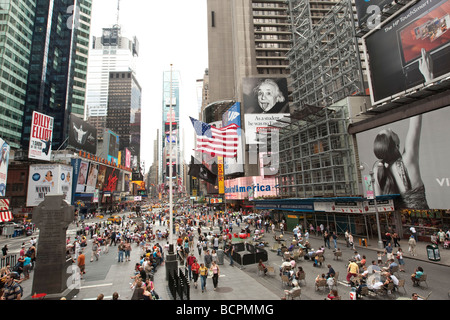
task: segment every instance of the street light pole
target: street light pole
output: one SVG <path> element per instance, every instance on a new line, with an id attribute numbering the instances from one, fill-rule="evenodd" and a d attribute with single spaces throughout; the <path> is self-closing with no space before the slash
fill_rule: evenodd
<path id="1" fill-rule="evenodd" d="M 170 218 L 169 227 L 169 245 L 173 245 L 173 231 L 174 227 L 173 222 L 173 205 L 172 174 L 173 176 L 172 169 L 173 169 L 172 162 L 172 106 L 172 64 L 170 64 L 170 98 L 169 102 L 170 106 L 169 113 L 170 117 L 169 122 L 169 212 Z"/>
<path id="2" fill-rule="evenodd" d="M 381 234 L 378 206 L 376 197 L 374 173 L 372 168 L 376 165 L 379 167 L 383 165 L 377 160 L 373 165 L 369 171 L 369 174 L 371 178 L 371 185 L 373 193 L 374 203 L 375 212 L 376 216 L 377 227 L 378 235 L 378 247 L 379 249 L 383 249 L 383 244 Z M 367 166 L 367 164 L 363 162 L 362 163 L 360 166 L 360 171 L 364 170 L 364 165 L 361 165 L 364 164 Z"/>

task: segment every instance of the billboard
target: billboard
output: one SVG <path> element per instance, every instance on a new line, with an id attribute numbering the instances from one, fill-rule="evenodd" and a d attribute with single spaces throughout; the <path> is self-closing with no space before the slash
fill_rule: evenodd
<path id="1" fill-rule="evenodd" d="M 29 149 L 28 156 L 31 159 L 37 159 L 46 161 L 50 161 L 51 157 L 53 132 L 54 118 L 38 112 L 33 111 L 31 128 Z"/>
<path id="2" fill-rule="evenodd" d="M 237 173 L 241 173 L 245 171 L 243 165 L 244 161 L 242 136 L 241 135 L 242 131 L 241 126 L 241 102 L 237 102 L 225 112 L 222 117 L 222 126 L 225 127 L 234 123 L 240 127 L 237 129 L 238 139 L 237 158 L 230 158 L 228 157 L 224 158 L 224 174 L 227 175 Z"/>
<path id="3" fill-rule="evenodd" d="M 82 120 L 82 119 L 74 115 L 70 115 L 68 145 L 78 150 L 80 150 L 88 152 L 92 154 L 97 154 L 97 131 L 95 127 Z"/>
<path id="4" fill-rule="evenodd" d="M 44 200 L 46 195 L 54 195 L 63 194 L 66 196 L 65 200 L 71 203 L 72 197 L 72 166 L 57 164 L 51 164 L 47 165 L 30 165 L 29 170 L 29 176 L 27 198 L 27 206 L 32 207 L 37 206 Z"/>
<path id="5" fill-rule="evenodd" d="M 98 173 L 98 164 L 92 163 L 90 163 L 87 179 L 85 192 L 88 193 L 94 193 L 95 191 L 97 181 Z"/>
<path id="6" fill-rule="evenodd" d="M 448 76 L 450 69 L 450 10 L 450 0 L 433 1 L 421 0 L 385 24 L 378 30 L 368 35 L 365 39 L 365 45 L 367 57 L 367 67 L 370 77 L 369 85 L 371 92 L 372 104 L 375 105 L 393 98 L 408 91 L 418 89 L 424 85 Z"/>
<path id="7" fill-rule="evenodd" d="M 277 196 L 278 192 L 278 185 L 277 178 L 274 177 L 265 179 L 259 176 L 251 176 L 249 177 L 242 177 L 234 179 L 225 180 L 225 191 L 226 199 L 244 200 L 245 199 L 263 197 L 273 196 Z"/>
<path id="8" fill-rule="evenodd" d="M 105 179 L 103 185 L 103 191 L 111 191 L 109 192 L 117 191 L 118 182 L 119 178 L 119 170 L 115 168 L 109 167 L 107 167 L 106 170 L 105 175 Z"/>
<path id="9" fill-rule="evenodd" d="M 375 181 L 375 195 L 390 194 L 400 194 L 400 201 L 396 201 L 396 209 L 406 208 L 415 209 L 446 209 L 450 207 L 450 197 L 448 196 L 450 188 L 450 180 L 448 172 L 448 160 L 450 156 L 450 147 L 448 140 L 450 133 L 450 128 L 447 124 L 447 120 L 450 119 L 450 107 L 445 107 L 431 112 L 405 119 L 357 134 L 357 141 L 360 159 L 365 167 L 370 166 L 360 173 L 367 174 L 373 168 Z M 379 167 L 376 162 L 380 162 L 384 165 Z"/>
<path id="10" fill-rule="evenodd" d="M 118 163 L 119 143 L 119 137 L 117 134 L 110 130 L 105 130 L 104 137 L 104 152 L 107 156 L 107 160 L 113 162 Z"/>
<path id="11" fill-rule="evenodd" d="M 107 167 L 103 165 L 100 164 L 98 168 L 98 175 L 97 180 L 96 189 L 101 190 L 103 190 L 105 182 L 106 176 L 106 171 Z"/>
<path id="12" fill-rule="evenodd" d="M 7 177 L 9 161 L 10 151 L 10 147 L 4 140 L 0 138 L 1 153 L 0 164 L 0 196 L 5 196 L 6 190 L 7 181 Z"/>
<path id="13" fill-rule="evenodd" d="M 85 190 L 87 179 L 89 164 L 89 162 L 87 161 L 80 161 L 79 164 L 78 174 L 77 181 L 76 192 L 79 193 L 83 193 L 86 191 Z"/>
<path id="14" fill-rule="evenodd" d="M 126 168 L 130 168 L 131 166 L 131 151 L 127 148 L 125 148 L 125 166 Z"/>
<path id="15" fill-rule="evenodd" d="M 278 120 L 289 115 L 288 93 L 287 78 L 243 78 L 243 103 L 245 112 L 244 116 L 245 122 L 245 135 L 247 144 L 254 144 L 258 143 L 256 133 L 261 129 L 269 127 Z"/>

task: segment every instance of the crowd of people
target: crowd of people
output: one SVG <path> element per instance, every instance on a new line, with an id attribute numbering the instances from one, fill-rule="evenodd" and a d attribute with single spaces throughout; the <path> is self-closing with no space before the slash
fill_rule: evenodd
<path id="1" fill-rule="evenodd" d="M 182 214 L 176 216 L 175 223 L 171 226 L 168 214 L 165 209 L 137 213 L 123 218 L 118 223 L 108 220 L 91 223 L 87 220 L 77 222 L 80 231 L 74 239 L 67 238 L 67 252 L 79 269 L 80 279 L 84 279 L 86 272 L 86 262 L 94 263 L 102 260 L 100 255 L 112 252 L 117 253 L 117 263 L 131 262 L 131 250 L 139 250 L 139 261 L 136 261 L 131 275 L 132 283 L 130 287 L 134 292 L 132 299 L 143 300 L 154 300 L 160 298 L 155 289 L 154 274 L 165 262 L 165 256 L 169 250 L 168 236 L 171 228 L 176 240 L 175 253 L 180 264 L 186 266 L 187 275 L 195 290 L 199 287 L 203 293 L 207 291 L 208 279 L 211 279 L 213 290 L 218 290 L 221 271 L 219 265 L 219 248 L 229 259 L 230 265 L 234 265 L 232 239 L 240 236 L 253 240 L 261 240 L 263 233 L 273 233 L 275 241 L 282 243 L 277 253 L 282 257 L 279 276 L 286 275 L 291 289 L 285 291 L 285 298 L 295 295 L 305 277 L 304 268 L 297 263 L 299 258 L 311 261 L 313 267 L 323 267 L 326 251 L 339 252 L 338 235 L 322 224 L 315 227 L 311 224 L 304 231 L 302 225 L 294 226 L 292 241 L 287 245 L 284 240 L 288 239 L 285 235 L 286 224 L 283 220 L 278 223 L 259 215 L 248 221 L 242 220 L 242 213 L 211 211 L 207 207 L 194 208 L 187 206 L 178 209 Z M 369 263 L 365 255 L 361 256 L 355 248 L 353 236 L 347 229 L 344 235 L 346 247 L 354 253 L 346 267 L 346 282 L 360 294 L 365 286 L 372 290 L 382 289 L 389 290 L 394 283 L 394 290 L 398 288 L 399 279 L 394 272 L 405 272 L 404 254 L 397 235 L 388 233 L 383 236 L 384 249 L 376 254 L 376 258 Z M 20 283 L 29 279 L 29 275 L 34 266 L 36 255 L 36 239 L 26 250 L 24 242 L 17 266 L 3 268 L 1 272 L 3 292 L 2 299 L 20 299 Z M 326 282 L 329 291 L 326 300 L 341 299 L 336 286 L 336 273 L 331 264 L 327 263 L 328 272 L 319 272 L 314 278 L 315 284 Z M 314 250 L 310 243 L 310 234 L 323 238 L 323 244 Z M 412 234 L 408 242 L 408 250 L 412 256 L 416 255 L 416 239 Z M 420 284 L 419 279 L 425 272 L 419 266 L 411 279 L 414 286 Z M 444 246 L 449 234 L 438 233 L 436 242 Z M 204 228 L 219 226 L 219 233 L 204 232 Z M 262 260 L 257 264 L 266 276 L 268 269 Z M 6 244 L 2 251 L 5 256 L 8 250 Z M 97 299 L 101 300 L 105 298 L 101 293 Z M 117 291 L 112 299 L 118 300 Z M 274 230 L 279 230 L 279 236 Z"/>

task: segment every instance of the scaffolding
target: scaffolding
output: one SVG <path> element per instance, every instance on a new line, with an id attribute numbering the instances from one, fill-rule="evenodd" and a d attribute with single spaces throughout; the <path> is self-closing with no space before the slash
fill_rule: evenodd
<path id="1" fill-rule="evenodd" d="M 291 100 L 296 108 L 306 104 L 327 107 L 348 96 L 364 94 L 364 84 L 358 40 L 355 34 L 355 22 L 351 0 L 342 0 L 338 2 L 328 1 L 290 0 L 288 12 L 290 21 L 293 45 L 288 54 L 292 80 L 293 78 Z M 322 13 L 319 16 L 316 12 Z"/>
<path id="2" fill-rule="evenodd" d="M 358 187 L 355 179 L 353 143 L 351 136 L 347 134 L 347 106 L 324 108 L 307 105 L 300 111 L 294 112 L 291 116 L 291 122 L 280 129 L 279 153 L 280 167 L 279 175 L 280 193 L 281 198 L 299 198 L 322 197 L 345 196 L 357 194 Z"/>

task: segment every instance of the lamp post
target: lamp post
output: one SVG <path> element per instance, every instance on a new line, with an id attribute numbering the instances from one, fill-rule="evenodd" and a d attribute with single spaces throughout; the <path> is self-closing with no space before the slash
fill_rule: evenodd
<path id="1" fill-rule="evenodd" d="M 383 249 L 383 244 L 381 236 L 381 231 L 379 217 L 378 205 L 377 203 L 375 187 L 375 182 L 374 173 L 372 168 L 376 165 L 379 167 L 381 167 L 384 165 L 377 160 L 369 170 L 369 174 L 371 179 L 371 185 L 373 193 L 374 205 L 376 217 L 378 236 L 378 247 L 379 249 Z M 366 163 L 362 162 L 359 168 L 362 172 L 365 168 L 364 165 L 368 166 Z"/>

